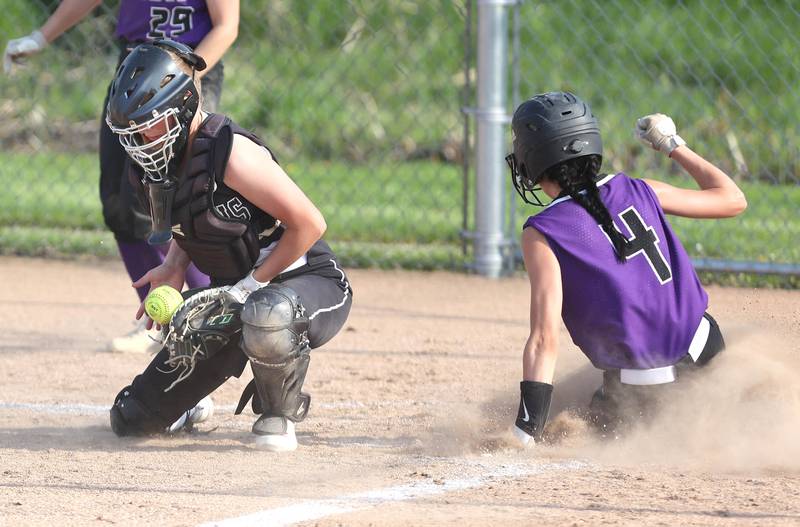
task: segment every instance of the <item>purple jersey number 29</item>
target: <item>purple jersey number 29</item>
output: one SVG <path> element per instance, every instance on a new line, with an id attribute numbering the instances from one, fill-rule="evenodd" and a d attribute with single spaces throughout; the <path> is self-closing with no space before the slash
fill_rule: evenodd
<path id="1" fill-rule="evenodd" d="M 155 7 L 151 7 L 150 14 L 150 30 L 148 34 L 148 38 L 155 39 L 177 36 L 187 33 L 192 30 L 192 18 L 194 10 L 191 6 L 184 6 L 175 8 Z M 172 31 L 165 31 L 166 26 L 172 27 Z"/>

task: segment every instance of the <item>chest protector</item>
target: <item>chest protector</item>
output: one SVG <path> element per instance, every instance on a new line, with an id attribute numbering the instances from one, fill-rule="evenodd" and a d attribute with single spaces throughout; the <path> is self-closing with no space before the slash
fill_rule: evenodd
<path id="1" fill-rule="evenodd" d="M 202 124 L 192 143 L 186 159 L 178 175 L 178 186 L 172 208 L 172 230 L 176 242 L 187 254 L 199 270 L 217 280 L 237 280 L 243 277 L 251 270 L 259 255 L 260 249 L 279 239 L 283 231 L 274 218 L 251 203 L 238 193 L 224 184 L 225 168 L 232 149 L 234 134 L 239 134 L 266 148 L 263 142 L 256 136 L 232 122 L 229 118 L 219 114 L 210 114 Z M 143 190 L 140 181 L 136 188 Z"/>

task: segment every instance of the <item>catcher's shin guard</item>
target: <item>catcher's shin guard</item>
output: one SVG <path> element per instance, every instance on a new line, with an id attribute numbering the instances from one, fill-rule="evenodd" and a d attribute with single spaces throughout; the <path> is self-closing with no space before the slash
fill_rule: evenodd
<path id="1" fill-rule="evenodd" d="M 241 313 L 242 329 L 242 349 L 250 360 L 262 413 L 267 416 L 282 416 L 296 422 L 301 421 L 306 415 L 311 397 L 301 392 L 310 360 L 310 350 L 307 333 L 309 322 L 300 298 L 294 290 L 282 284 L 271 284 L 252 293 L 246 301 Z"/>
<path id="2" fill-rule="evenodd" d="M 310 403 L 310 396 L 301 391 L 303 385 L 310 360 L 310 349 L 306 346 L 297 350 L 295 356 L 280 364 L 266 364 L 257 362 L 251 358 L 251 366 L 253 371 L 256 388 L 261 405 L 262 414 L 269 416 L 283 416 L 293 421 L 298 422 L 304 419 L 308 411 Z"/>

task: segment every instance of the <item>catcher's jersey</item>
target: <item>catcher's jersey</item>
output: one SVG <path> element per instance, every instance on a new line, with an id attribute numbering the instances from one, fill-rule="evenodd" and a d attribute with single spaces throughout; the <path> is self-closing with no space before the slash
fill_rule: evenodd
<path id="1" fill-rule="evenodd" d="M 672 365 L 685 355 L 707 307 L 708 298 L 682 245 L 669 224 L 654 192 L 648 183 L 620 174 L 608 176 L 598 182 L 599 192 L 617 227 L 629 241 L 625 264 L 617 262 L 611 240 L 589 213 L 568 196 L 556 199 L 540 213 L 527 219 L 523 227 L 533 227 L 545 236 L 560 265 L 563 290 L 562 317 L 574 343 L 586 354 L 595 367 L 602 369 L 644 369 Z"/>
<path id="2" fill-rule="evenodd" d="M 120 7 L 115 37 L 128 42 L 143 42 L 163 38 L 168 38 L 195 47 L 211 29 L 212 25 L 205 0 L 122 0 Z"/>

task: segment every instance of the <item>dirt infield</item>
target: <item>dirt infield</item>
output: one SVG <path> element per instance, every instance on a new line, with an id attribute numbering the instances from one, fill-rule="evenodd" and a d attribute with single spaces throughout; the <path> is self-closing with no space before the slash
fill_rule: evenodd
<path id="1" fill-rule="evenodd" d="M 356 300 L 347 326 L 330 344 L 314 352 L 306 386 L 313 398 L 309 418 L 298 426 L 299 450 L 288 454 L 269 454 L 250 447 L 251 414 L 233 416 L 233 408 L 250 374 L 230 381 L 213 395 L 219 411 L 193 434 L 142 439 L 117 439 L 110 430 L 107 411 L 117 391 L 148 364 L 148 356 L 111 354 L 103 350 L 108 340 L 130 329 L 136 305 L 121 264 L 0 258 L 0 308 L 5 334 L 0 341 L 0 525 L 359 525 L 766 525 L 800 525 L 800 292 L 710 288 L 711 308 L 728 340 L 729 349 L 712 364 L 703 382 L 676 393 L 660 419 L 616 441 L 599 441 L 569 409 L 585 404 L 600 378 L 563 333 L 551 422 L 547 432 L 552 443 L 524 452 L 513 447 L 508 429 L 517 408 L 522 346 L 527 336 L 528 282 L 522 277 L 494 280 L 452 273 L 350 271 Z"/>

